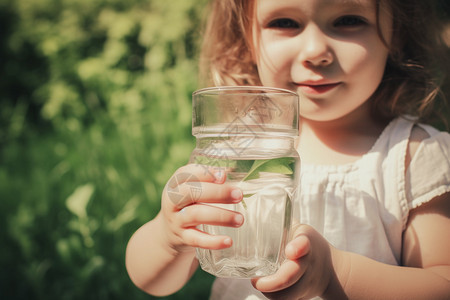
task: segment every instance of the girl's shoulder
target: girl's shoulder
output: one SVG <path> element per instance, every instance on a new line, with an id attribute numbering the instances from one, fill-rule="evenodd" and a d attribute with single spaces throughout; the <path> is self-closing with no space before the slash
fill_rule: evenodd
<path id="1" fill-rule="evenodd" d="M 376 144 L 380 148 L 384 148 L 389 151 L 393 146 L 403 143 L 407 150 L 406 157 L 407 167 L 422 144 L 429 144 L 448 145 L 450 139 L 450 135 L 448 132 L 440 131 L 430 125 L 419 123 L 412 117 L 404 116 L 395 119 L 389 123 L 380 136 Z M 446 150 L 439 148 L 439 150 Z"/>
<path id="2" fill-rule="evenodd" d="M 405 161 L 406 168 L 408 168 L 409 164 L 410 164 L 411 160 L 414 156 L 422 142 L 423 141 L 429 138 L 432 138 L 432 136 L 423 126 L 425 125 L 414 124 L 411 130 L 411 132 L 409 138 Z M 435 128 L 430 127 L 431 131 L 435 133 L 437 132 L 433 129 Z M 435 135 L 434 133 L 433 136 Z"/>
<path id="3" fill-rule="evenodd" d="M 411 117 L 400 117 L 393 120 L 384 130 L 370 156 L 375 158 L 370 161 L 372 168 L 381 172 L 380 179 L 386 192 L 385 199 L 394 199 L 393 194 L 398 196 L 397 200 L 401 207 L 403 223 L 405 225 L 410 210 L 430 201 L 443 194 L 450 192 L 450 134 L 439 130 L 429 125 L 419 123 Z"/>
<path id="4" fill-rule="evenodd" d="M 441 131 L 429 125 L 416 122 L 414 119 L 406 116 L 395 119 L 386 127 L 376 144 L 376 151 L 385 152 L 386 156 L 404 161 L 404 172 L 419 166 L 424 168 L 424 170 L 429 169 L 428 166 L 434 163 L 442 165 L 441 169 L 447 168 L 450 173 L 450 133 Z M 420 172 L 425 176 L 424 172 Z"/>
<path id="5" fill-rule="evenodd" d="M 405 154 L 405 165 L 407 169 L 416 156 L 431 156 L 426 158 L 430 161 L 445 159 L 441 162 L 444 163 L 450 160 L 450 134 L 447 132 L 441 131 L 429 125 L 415 122 L 414 119 L 402 118 L 404 119 L 399 119 L 399 123 L 404 123 L 403 127 L 406 128 L 407 142 L 407 150 Z"/>
<path id="6" fill-rule="evenodd" d="M 412 120 L 402 119 L 399 122 L 404 124 L 409 130 L 405 154 L 405 179 L 407 195 L 406 196 L 409 209 L 415 208 L 426 202 L 430 201 L 436 197 L 445 193 L 450 192 L 450 133 L 441 131 L 429 125 L 417 123 Z"/>

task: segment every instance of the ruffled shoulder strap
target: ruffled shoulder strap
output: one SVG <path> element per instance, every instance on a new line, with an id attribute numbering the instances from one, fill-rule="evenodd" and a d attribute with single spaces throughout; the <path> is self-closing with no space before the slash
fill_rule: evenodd
<path id="1" fill-rule="evenodd" d="M 414 121 L 407 118 L 400 117 L 391 121 L 384 130 L 373 147 L 372 151 L 383 152 L 392 157 L 393 155 L 397 160 L 399 155 L 405 157 L 411 131 L 414 125 Z"/>
<path id="2" fill-rule="evenodd" d="M 412 129 L 415 124 L 414 120 L 408 117 L 400 117 L 393 120 L 385 129 L 379 139 L 376 151 L 378 151 L 382 156 L 381 158 L 383 174 L 383 181 L 385 193 L 385 205 L 389 207 L 394 207 L 398 206 L 400 217 L 402 221 L 402 227 L 404 228 L 408 217 L 409 207 L 407 199 L 406 182 L 405 176 L 406 172 L 406 168 L 405 163 L 409 140 Z"/>
<path id="3" fill-rule="evenodd" d="M 441 132 L 430 126 L 418 124 L 431 136 L 422 141 L 412 159 L 406 174 L 406 182 L 407 200 L 409 209 L 415 208 L 431 200 L 436 197 L 445 193 L 450 192 L 450 134 L 447 132 Z"/>

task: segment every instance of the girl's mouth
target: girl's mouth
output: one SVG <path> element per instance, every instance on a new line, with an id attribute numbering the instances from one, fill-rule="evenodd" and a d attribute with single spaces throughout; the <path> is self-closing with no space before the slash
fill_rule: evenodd
<path id="1" fill-rule="evenodd" d="M 300 83 L 296 84 L 301 91 L 306 94 L 311 94 L 316 95 L 325 93 L 336 87 L 341 84 L 340 83 L 339 81 L 338 83 L 320 84 L 316 84 Z"/>

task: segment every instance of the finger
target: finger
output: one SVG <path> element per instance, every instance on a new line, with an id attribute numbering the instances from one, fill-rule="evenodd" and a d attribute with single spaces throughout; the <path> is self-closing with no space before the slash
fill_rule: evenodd
<path id="1" fill-rule="evenodd" d="M 220 226 L 233 227 L 238 227 L 242 225 L 244 221 L 243 215 L 237 212 L 217 207 L 201 204 L 184 207 L 178 214 L 180 222 L 180 226 L 185 228 L 190 227 L 194 227 L 203 224 Z"/>
<path id="2" fill-rule="evenodd" d="M 189 164 L 179 168 L 170 179 L 167 184 L 167 188 L 174 189 L 179 185 L 186 182 L 209 182 L 222 183 L 225 181 L 226 175 L 225 169 L 196 164 Z"/>
<path id="3" fill-rule="evenodd" d="M 228 248 L 232 246 L 232 240 L 229 236 L 211 235 L 201 231 L 195 228 L 191 228 L 183 231 L 182 235 L 183 241 L 184 239 L 185 244 L 193 247 L 216 250 L 221 249 Z"/>
<path id="4" fill-rule="evenodd" d="M 290 241 L 286 247 L 285 251 L 286 257 L 287 258 L 291 260 L 296 260 L 306 255 L 310 252 L 310 242 L 309 238 L 305 235 L 304 236 L 303 234 L 296 237 L 291 241 Z"/>
<path id="5" fill-rule="evenodd" d="M 240 189 L 227 184 L 218 184 L 206 182 L 186 182 L 176 187 L 176 189 L 168 189 L 167 192 L 168 197 L 175 206 L 176 211 L 184 207 L 198 202 L 207 203 L 239 203 L 242 199 L 243 195 Z"/>
<path id="6" fill-rule="evenodd" d="M 252 283 L 255 288 L 264 293 L 275 292 L 285 289 L 291 286 L 297 282 L 303 275 L 307 268 L 302 267 L 298 261 L 289 260 L 285 260 L 275 274 L 264 277 L 252 279 Z"/>

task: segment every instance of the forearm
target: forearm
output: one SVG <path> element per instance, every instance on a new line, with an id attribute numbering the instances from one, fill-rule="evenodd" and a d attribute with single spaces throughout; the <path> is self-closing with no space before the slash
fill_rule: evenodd
<path id="1" fill-rule="evenodd" d="M 195 258 L 195 252 L 193 247 L 191 251 L 180 253 L 170 247 L 164 237 L 163 222 L 159 214 L 155 219 L 142 226 L 132 237 L 128 244 L 126 254 L 126 264 L 127 270 L 131 279 L 136 286 L 150 294 L 157 296 L 167 295 L 176 292 L 190 279 L 198 264 Z"/>
<path id="2" fill-rule="evenodd" d="M 449 266 L 444 266 L 425 269 L 395 266 L 384 264 L 356 254 L 345 252 L 341 252 L 333 257 L 333 264 L 336 264 L 336 275 L 330 284 L 323 297 L 327 299 L 433 299 L 448 299 L 450 294 L 450 283 L 448 279 L 449 270 Z"/>

